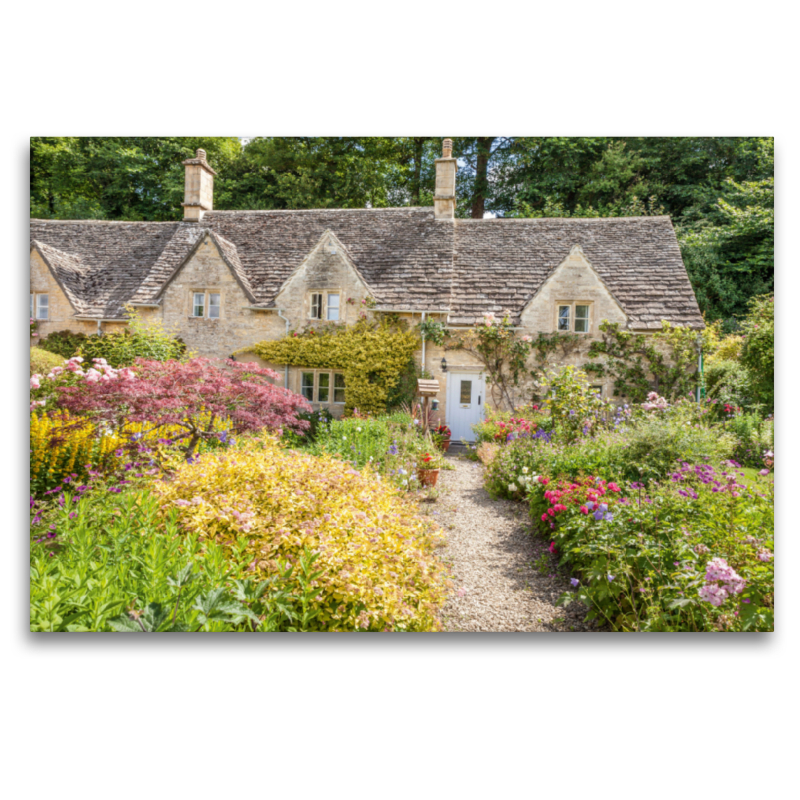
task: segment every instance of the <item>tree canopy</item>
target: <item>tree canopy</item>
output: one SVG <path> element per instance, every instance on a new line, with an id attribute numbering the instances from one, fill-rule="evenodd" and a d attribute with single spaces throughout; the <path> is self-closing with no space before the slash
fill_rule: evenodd
<path id="1" fill-rule="evenodd" d="M 621 216 L 663 214 L 671 215 L 698 301 L 708 320 L 722 319 L 729 329 L 745 314 L 751 297 L 771 292 L 774 286 L 774 140 L 762 137 L 454 137 L 454 155 L 459 159 L 457 215 L 465 217 Z M 256 137 L 244 143 L 237 137 L 32 137 L 31 142 L 31 217 L 75 219 L 180 220 L 184 178 L 181 162 L 202 146 L 216 172 L 214 205 L 219 209 L 345 208 L 432 205 L 434 185 L 434 160 L 441 154 L 441 137 Z"/>

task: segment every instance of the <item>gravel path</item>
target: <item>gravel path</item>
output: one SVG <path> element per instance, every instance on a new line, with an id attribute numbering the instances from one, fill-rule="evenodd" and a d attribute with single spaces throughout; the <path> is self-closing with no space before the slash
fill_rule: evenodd
<path id="1" fill-rule="evenodd" d="M 570 588 L 568 577 L 558 572 L 556 558 L 549 554 L 547 542 L 531 534 L 526 504 L 504 500 L 493 501 L 483 487 L 483 465 L 458 456 L 447 459 L 456 470 L 442 470 L 439 478 L 440 492 L 437 502 L 428 507 L 430 513 L 443 527 L 449 539 L 442 555 L 454 575 L 454 589 L 443 611 L 446 631 L 490 632 L 527 631 L 545 632 L 593 630 L 592 624 L 583 622 L 586 608 L 575 604 L 566 609 L 553 605 L 561 593 Z"/>

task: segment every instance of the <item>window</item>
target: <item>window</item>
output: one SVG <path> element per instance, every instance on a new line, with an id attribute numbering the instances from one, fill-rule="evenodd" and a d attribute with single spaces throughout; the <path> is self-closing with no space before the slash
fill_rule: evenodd
<path id="1" fill-rule="evenodd" d="M 575 305 L 575 331 L 587 333 L 589 332 L 589 305 Z"/>
<path id="2" fill-rule="evenodd" d="M 319 293 L 313 293 L 311 296 L 311 302 L 310 319 L 322 319 L 323 294 Z"/>
<path id="3" fill-rule="evenodd" d="M 330 404 L 328 403 L 345 404 L 345 382 L 343 373 L 333 373 L 325 371 L 309 372 L 301 372 L 300 392 L 305 399 L 313 403 Z M 333 398 L 331 398 L 331 389 L 333 389 Z"/>
<path id="4" fill-rule="evenodd" d="M 221 314 L 221 294 L 208 292 L 193 292 L 192 299 L 192 317 L 199 318 L 219 319 Z"/>
<path id="5" fill-rule="evenodd" d="M 204 317 L 205 313 L 205 293 L 195 293 L 193 303 L 193 316 L 198 317 Z"/>
<path id="6" fill-rule="evenodd" d="M 593 391 L 597 396 L 602 397 L 602 391 L 603 387 L 600 385 L 595 385 L 590 387 L 591 391 Z"/>
<path id="7" fill-rule="evenodd" d="M 328 293 L 327 298 L 327 320 L 332 321 L 339 321 L 339 293 Z"/>
<path id="8" fill-rule="evenodd" d="M 460 404 L 470 404 L 472 396 L 472 380 L 460 380 Z"/>
<path id="9" fill-rule="evenodd" d="M 42 294 L 30 293 L 30 318 L 38 320 L 47 320 L 49 317 L 49 298 L 48 294 Z"/>
<path id="10" fill-rule="evenodd" d="M 301 394 L 310 402 L 314 401 L 314 372 L 303 372 L 301 380 Z"/>
<path id="11" fill-rule="evenodd" d="M 581 304 L 559 304 L 557 307 L 557 330 L 560 332 L 574 331 L 578 333 L 590 333 L 590 322 L 591 306 L 586 303 Z"/>
<path id="12" fill-rule="evenodd" d="M 344 375 L 340 373 L 334 373 L 334 403 L 339 403 L 344 404 L 345 400 L 345 382 Z"/>
<path id="13" fill-rule="evenodd" d="M 320 373 L 318 380 L 318 402 L 323 403 L 329 402 L 330 378 L 330 373 Z"/>

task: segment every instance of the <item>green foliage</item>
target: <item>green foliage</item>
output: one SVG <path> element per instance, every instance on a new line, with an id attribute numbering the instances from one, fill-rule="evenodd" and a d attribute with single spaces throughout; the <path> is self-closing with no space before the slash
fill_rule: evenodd
<path id="1" fill-rule="evenodd" d="M 236 137 L 30 137 L 31 185 L 29 214 L 33 219 L 181 220 L 185 178 L 182 160 L 194 157 L 197 148 L 206 149 L 210 163 L 218 173 L 215 183 L 215 208 L 229 208 L 225 203 L 229 190 L 230 168 L 241 157 L 242 145 Z"/>
<path id="2" fill-rule="evenodd" d="M 422 339 L 429 341 L 438 346 L 444 345 L 446 334 L 446 324 L 433 318 L 429 318 L 422 321 L 416 326 Z"/>
<path id="3" fill-rule="evenodd" d="M 333 421 L 320 429 L 320 433 L 311 452 L 331 455 L 349 463 L 357 470 L 368 466 L 402 489 L 407 490 L 417 488 L 418 483 L 415 469 L 419 456 L 434 449 L 433 441 L 420 428 L 408 413 L 397 413 L 375 418 L 352 418 Z"/>
<path id="4" fill-rule="evenodd" d="M 486 488 L 497 497 L 514 497 L 514 493 L 508 491 L 508 485 L 518 485 L 520 475 L 529 474 L 574 480 L 584 474 L 645 483 L 663 479 L 682 462 L 719 464 L 733 455 L 737 439 L 720 425 L 708 426 L 702 422 L 695 404 L 688 402 L 665 412 L 653 412 L 647 415 L 619 415 L 611 421 L 611 428 L 602 430 L 594 436 L 586 436 L 567 442 L 555 435 L 519 438 L 502 447 L 486 471 Z"/>
<path id="5" fill-rule="evenodd" d="M 748 373 L 753 393 L 754 401 L 762 406 L 767 413 L 774 412 L 774 295 L 752 298 L 748 314 L 742 325 L 744 337 L 740 361 Z"/>
<path id="6" fill-rule="evenodd" d="M 295 334 L 276 341 L 264 341 L 238 352 L 252 352 L 269 363 L 310 368 L 343 370 L 345 377 L 345 412 L 351 412 L 356 409 L 365 414 L 377 414 L 385 412 L 392 390 L 397 386 L 400 376 L 407 371 L 409 360 L 420 343 L 415 334 L 399 326 L 395 326 L 386 321 L 376 322 L 361 320 L 351 326 L 324 330 L 320 333 L 309 331 L 301 335 Z"/>
<path id="7" fill-rule="evenodd" d="M 735 414 L 725 422 L 725 429 L 736 438 L 736 443 L 733 453 L 734 460 L 746 467 L 760 468 L 764 467 L 764 452 L 769 451 L 774 451 L 774 420 L 763 420 L 759 414 L 755 413 L 749 414 Z"/>
<path id="8" fill-rule="evenodd" d="M 544 408 L 549 410 L 555 432 L 559 439 L 567 443 L 574 441 L 586 432 L 591 429 L 598 414 L 604 410 L 607 404 L 590 388 L 585 371 L 569 365 L 557 370 L 552 370 L 547 373 L 544 383 L 546 399 L 543 404 Z"/>
<path id="9" fill-rule="evenodd" d="M 85 343 L 89 337 L 83 333 L 64 330 L 49 334 L 47 337 L 40 341 L 39 346 L 44 349 L 60 356 L 64 359 L 68 359 L 78 354 L 81 348 Z"/>
<path id="10" fill-rule="evenodd" d="M 586 371 L 601 377 L 612 377 L 614 381 L 614 395 L 637 403 L 643 402 L 649 392 L 654 391 L 671 400 L 691 394 L 696 383 L 697 341 L 697 332 L 687 328 L 671 325 L 666 321 L 662 323 L 662 329 L 652 334 L 639 334 L 622 330 L 618 323 L 605 321 L 600 324 L 602 339 L 591 343 L 589 349 L 589 357 L 598 361 L 585 366 Z"/>
<path id="11" fill-rule="evenodd" d="M 38 374 L 43 375 L 48 373 L 53 367 L 63 365 L 64 359 L 53 353 L 39 347 L 30 347 L 30 375 Z"/>
<path id="12" fill-rule="evenodd" d="M 718 400 L 722 405 L 726 403 L 741 407 L 748 407 L 752 401 L 752 390 L 748 373 L 742 364 L 737 361 L 723 360 L 716 360 L 704 369 L 704 378 L 707 398 Z"/>
<path id="13" fill-rule="evenodd" d="M 297 566 L 283 564 L 273 577 L 258 584 L 239 578 L 246 564 L 230 556 L 223 547 L 192 533 L 181 536 L 174 513 L 163 517 L 156 497 L 142 488 L 124 490 L 117 494 L 98 486 L 75 503 L 71 500 L 80 497 L 66 492 L 63 510 L 56 505 L 32 526 L 30 586 L 30 627 L 32 631 L 111 631 L 132 632 L 258 630 L 262 631 L 303 630 L 311 621 L 304 619 L 305 597 L 315 593 L 309 572 L 315 557 L 306 553 Z"/>
<path id="14" fill-rule="evenodd" d="M 159 320 L 144 322 L 135 311 L 129 309 L 130 319 L 124 330 L 99 336 L 87 337 L 81 345 L 80 354 L 88 362 L 96 358 L 103 358 L 113 367 L 118 368 L 132 365 L 137 358 L 159 361 L 180 360 L 187 354 L 187 348 L 184 342 L 168 333 Z"/>

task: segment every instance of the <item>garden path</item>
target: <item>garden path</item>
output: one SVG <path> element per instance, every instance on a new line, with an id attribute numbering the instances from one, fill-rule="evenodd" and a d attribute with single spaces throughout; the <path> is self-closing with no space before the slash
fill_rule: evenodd
<path id="1" fill-rule="evenodd" d="M 489 632 L 544 632 L 593 630 L 593 625 L 582 621 L 586 613 L 585 607 L 574 604 L 567 609 L 555 606 L 556 599 L 570 587 L 568 577 L 558 572 L 556 558 L 549 554 L 547 541 L 531 535 L 526 505 L 506 500 L 492 500 L 483 486 L 483 465 L 457 455 L 447 459 L 456 470 L 442 470 L 439 477 L 440 491 L 438 501 L 429 512 L 444 528 L 448 540 L 443 556 L 454 575 L 454 587 L 444 609 L 444 626 L 446 631 Z"/>

